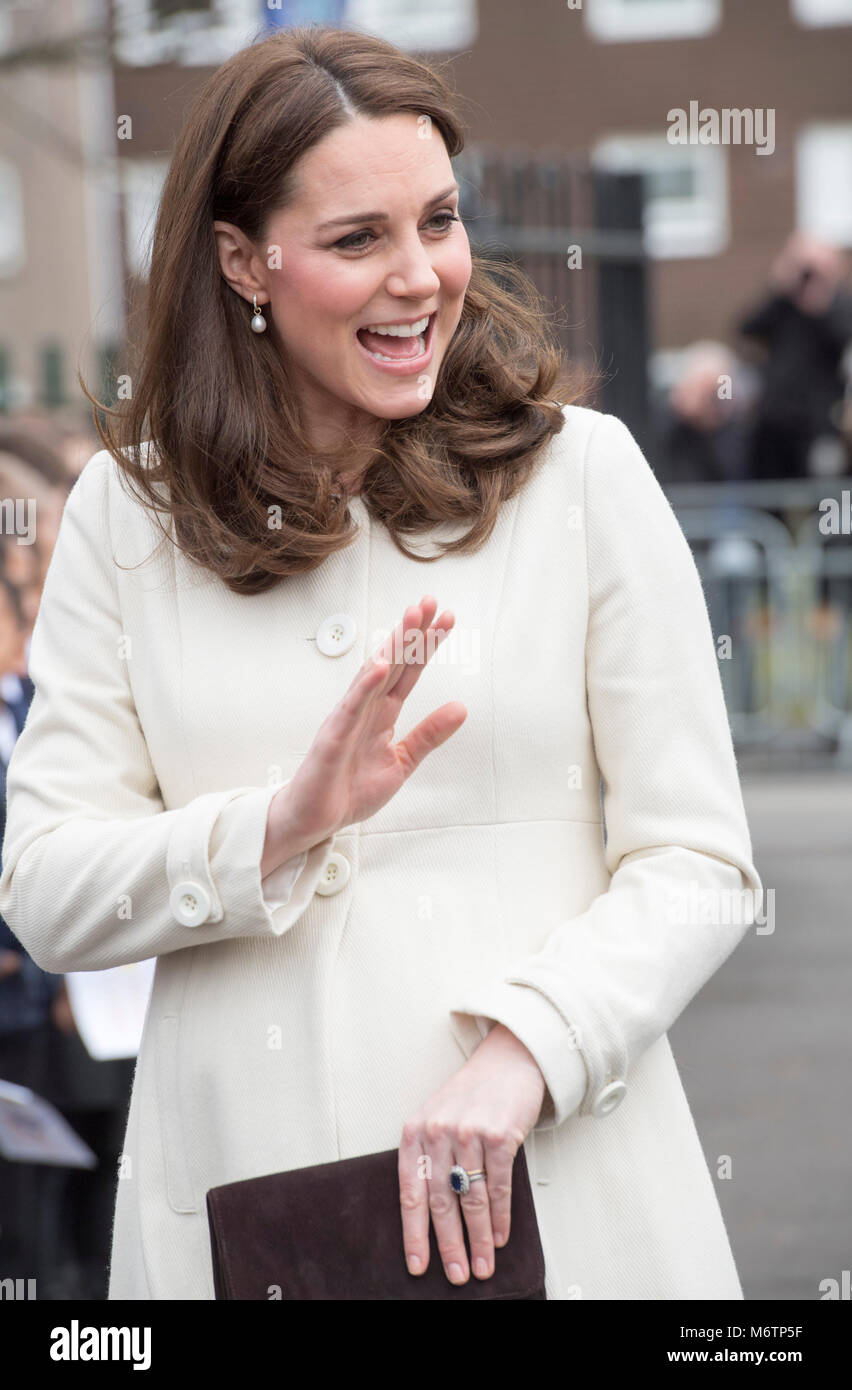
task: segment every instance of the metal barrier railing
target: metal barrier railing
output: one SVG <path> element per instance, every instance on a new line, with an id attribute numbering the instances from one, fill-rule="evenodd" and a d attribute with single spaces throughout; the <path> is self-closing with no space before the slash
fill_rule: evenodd
<path id="1" fill-rule="evenodd" d="M 832 749 L 838 762 L 852 765 L 852 477 L 715 484 L 671 484 L 664 488 L 692 549 L 705 590 L 734 740 L 740 747 Z"/>

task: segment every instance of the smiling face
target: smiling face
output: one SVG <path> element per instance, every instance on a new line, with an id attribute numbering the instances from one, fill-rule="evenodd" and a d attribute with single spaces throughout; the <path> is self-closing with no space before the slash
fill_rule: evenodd
<path id="1" fill-rule="evenodd" d="M 440 366 L 460 319 L 471 268 L 469 241 L 458 215 L 458 191 L 444 141 L 434 124 L 427 139 L 418 138 L 423 126 L 412 113 L 374 120 L 359 117 L 330 133 L 304 156 L 296 168 L 297 190 L 293 203 L 270 216 L 259 246 L 249 242 L 233 224 L 215 221 L 222 274 L 250 305 L 253 292 L 284 344 L 316 448 L 339 441 L 339 430 L 345 427 L 364 439 L 376 431 L 376 421 L 408 417 L 422 411 L 430 400 Z M 405 326 L 402 332 L 375 336 L 365 331 L 372 326 Z M 267 266 L 274 247 L 280 247 L 280 269 Z M 250 340 L 250 311 L 246 310 L 246 336 Z"/>

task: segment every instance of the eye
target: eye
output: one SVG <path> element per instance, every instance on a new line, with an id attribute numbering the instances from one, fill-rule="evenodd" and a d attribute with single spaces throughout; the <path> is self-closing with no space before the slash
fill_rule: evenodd
<path id="1" fill-rule="evenodd" d="M 333 244 L 335 249 L 353 250 L 357 251 L 366 250 L 368 245 L 363 244 L 357 245 L 358 240 L 363 237 L 368 237 L 373 241 L 377 239 L 372 232 L 365 229 L 357 233 L 353 233 Z M 430 224 L 445 218 L 444 224 L 438 230 L 440 234 L 446 234 L 450 230 L 452 223 L 461 221 L 459 217 L 453 212 L 446 210 L 435 214 L 429 220 Z"/>
<path id="2" fill-rule="evenodd" d="M 375 236 L 370 232 L 365 230 L 361 232 L 352 234 L 333 244 L 336 249 L 350 249 L 357 250 L 366 249 L 366 246 L 358 246 L 354 244 L 360 237 L 369 237 L 375 241 Z"/>
<path id="3" fill-rule="evenodd" d="M 441 229 L 443 231 L 449 231 L 451 223 L 460 221 L 460 218 L 454 213 L 446 211 L 435 214 L 435 217 L 429 220 L 435 221 L 440 218 L 445 218 L 448 220 Z"/>

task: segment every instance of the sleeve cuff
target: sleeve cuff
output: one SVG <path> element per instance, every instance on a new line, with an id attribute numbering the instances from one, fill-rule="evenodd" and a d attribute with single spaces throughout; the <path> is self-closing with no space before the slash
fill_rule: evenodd
<path id="1" fill-rule="evenodd" d="M 497 982 L 452 1008 L 451 1014 L 455 1034 L 467 1056 L 471 1055 L 495 1022 L 501 1023 L 517 1036 L 532 1054 L 544 1077 L 546 1090 L 535 1129 L 555 1128 L 579 1109 L 587 1093 L 589 1077 L 574 1031 L 564 1020 L 558 1010 L 536 989 L 526 985 Z"/>
<path id="2" fill-rule="evenodd" d="M 261 881 L 264 899 L 271 911 L 286 905 L 290 898 L 296 881 L 307 861 L 309 851 L 305 850 L 296 856 L 286 861 L 268 874 Z"/>
<path id="3" fill-rule="evenodd" d="M 279 786 L 272 786 L 247 789 L 227 802 L 220 811 L 210 832 L 209 847 L 210 870 L 228 923 L 228 936 L 273 934 L 279 937 L 296 922 L 309 905 L 320 882 L 334 837 L 329 836 L 276 868 L 262 880 L 260 866 L 266 834 L 269 805 Z M 267 898 L 264 885 L 268 886 L 271 896 Z M 288 878 L 291 882 L 289 892 L 285 892 Z"/>

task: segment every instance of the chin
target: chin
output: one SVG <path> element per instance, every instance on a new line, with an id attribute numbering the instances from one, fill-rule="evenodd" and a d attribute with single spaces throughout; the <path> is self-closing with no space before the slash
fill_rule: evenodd
<path id="1" fill-rule="evenodd" d="M 421 414 L 430 403 L 432 396 L 422 399 L 417 394 L 416 386 L 409 391 L 403 394 L 399 392 L 397 400 L 389 400 L 382 398 L 378 398 L 365 407 L 378 418 L 390 420 L 408 418 Z"/>

